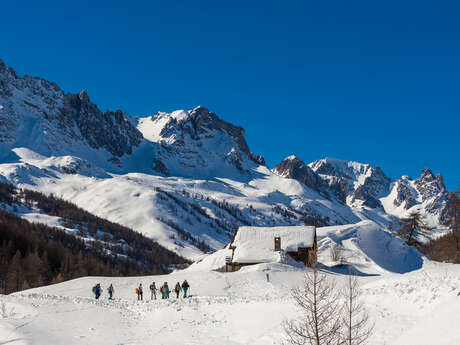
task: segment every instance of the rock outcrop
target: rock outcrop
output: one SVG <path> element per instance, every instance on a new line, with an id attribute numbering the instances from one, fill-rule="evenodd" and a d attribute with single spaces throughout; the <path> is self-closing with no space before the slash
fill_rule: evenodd
<path id="1" fill-rule="evenodd" d="M 367 206 L 371 208 L 376 208 L 382 206 L 379 199 L 389 188 L 390 180 L 379 167 L 373 167 L 368 164 L 364 164 L 356 162 L 351 162 L 330 158 L 326 158 L 309 164 L 312 170 L 317 173 L 328 186 L 329 193 L 339 201 L 351 205 L 355 204 Z"/>
<path id="2" fill-rule="evenodd" d="M 114 156 L 120 157 L 126 154 L 131 154 L 134 147 L 138 146 L 143 139 L 142 134 L 128 121 L 127 116 L 121 110 L 101 112 L 95 104 L 91 102 L 86 91 L 84 90 L 79 94 L 66 94 L 64 104 L 60 112 L 69 118 L 63 120 L 69 123 L 75 122 L 83 139 L 87 142 L 89 146 L 95 149 L 104 148 Z"/>
<path id="3" fill-rule="evenodd" d="M 319 192 L 323 192 L 326 186 L 325 182 L 321 178 L 318 174 L 314 171 L 298 157 L 293 155 L 286 158 L 273 169 L 273 172 L 282 177 L 295 179 L 312 189 Z"/>

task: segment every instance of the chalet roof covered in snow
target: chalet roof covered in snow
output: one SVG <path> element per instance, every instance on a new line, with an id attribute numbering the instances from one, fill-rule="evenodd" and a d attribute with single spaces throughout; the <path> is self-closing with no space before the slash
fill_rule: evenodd
<path id="1" fill-rule="evenodd" d="M 281 249 L 285 251 L 296 251 L 300 248 L 313 248 L 316 230 L 314 226 L 282 226 L 280 227 L 240 227 L 232 244 L 235 248 L 233 256 L 233 262 L 244 263 L 274 262 L 279 260 L 279 253 L 274 251 L 274 237 L 280 237 L 281 241 Z"/>

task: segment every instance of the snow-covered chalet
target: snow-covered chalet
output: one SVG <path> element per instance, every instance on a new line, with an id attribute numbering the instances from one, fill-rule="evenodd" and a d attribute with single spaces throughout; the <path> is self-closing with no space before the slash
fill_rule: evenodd
<path id="1" fill-rule="evenodd" d="M 253 227 L 245 226 L 239 228 L 230 246 L 232 252 L 232 256 L 226 258 L 226 271 L 236 271 L 244 266 L 262 263 L 277 262 L 281 261 L 286 257 L 303 262 L 309 266 L 316 262 L 317 244 L 316 227 L 312 226 L 291 226 L 269 227 Z"/>

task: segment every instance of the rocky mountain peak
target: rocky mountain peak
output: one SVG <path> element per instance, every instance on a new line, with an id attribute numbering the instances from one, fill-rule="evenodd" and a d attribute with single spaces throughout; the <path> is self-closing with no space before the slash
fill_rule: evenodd
<path id="1" fill-rule="evenodd" d="M 279 176 L 292 178 L 292 174 L 293 170 L 297 169 L 301 169 L 305 166 L 307 166 L 302 159 L 294 155 L 291 155 L 282 160 L 278 165 L 273 168 L 273 172 L 275 172 Z M 311 168 L 308 170 L 313 172 Z"/>
<path id="2" fill-rule="evenodd" d="M 435 177 L 431 170 L 427 169 L 423 169 L 419 178 L 414 181 L 417 190 L 421 195 L 423 200 L 427 200 L 436 196 L 440 193 L 445 193 L 446 191 L 442 176 L 439 174 Z"/>
<path id="3" fill-rule="evenodd" d="M 329 193 L 340 202 L 353 204 L 359 201 L 359 203 L 372 208 L 376 208 L 382 206 L 378 199 L 388 188 L 391 181 L 384 173 L 381 168 L 353 161 L 346 161 L 334 158 L 326 158 L 308 164 L 325 182 L 328 186 Z"/>
<path id="4" fill-rule="evenodd" d="M 82 103 L 88 103 L 90 102 L 88 94 L 86 90 L 82 90 L 79 94 L 79 97 Z"/>
<path id="5" fill-rule="evenodd" d="M 287 157 L 272 170 L 276 174 L 283 177 L 295 179 L 300 182 L 312 189 L 318 191 L 322 191 L 325 185 L 323 181 L 320 176 L 316 173 L 298 157 L 293 155 Z"/>
<path id="6" fill-rule="evenodd" d="M 162 138 L 163 145 L 167 145 L 174 146 L 176 151 L 181 149 L 189 144 L 189 146 L 197 146 L 203 148 L 206 142 L 214 141 L 218 140 L 222 146 L 225 141 L 229 147 L 225 149 L 228 161 L 235 162 L 238 167 L 242 166 L 240 152 L 245 155 L 252 161 L 258 164 L 265 165 L 264 158 L 251 152 L 245 138 L 245 132 L 242 127 L 234 125 L 219 118 L 216 113 L 203 106 L 198 106 L 190 111 L 177 111 L 170 114 L 161 113 L 156 117 L 152 118 L 153 122 L 157 121 L 159 123 L 167 119 L 165 124 L 158 135 Z M 216 149 L 215 143 L 213 149 Z"/>
<path id="7" fill-rule="evenodd" d="M 123 112 L 119 111 L 102 113 L 91 101 L 85 89 L 78 94 L 66 94 L 54 83 L 40 78 L 27 75 L 21 77 L 10 67 L 6 68 L 5 64 L 0 62 L 0 103 L 4 111 L 0 111 L 0 142 L 16 142 L 19 147 L 25 146 L 42 154 L 73 154 L 77 145 L 81 148 L 87 144 L 93 149 L 104 149 L 114 156 L 119 157 L 132 152 L 133 147 L 139 145 L 143 138 L 141 133 L 134 127 Z M 23 130 L 28 131 L 26 139 Z M 32 126 L 26 130 L 25 126 Z"/>
<path id="8" fill-rule="evenodd" d="M 301 160 L 298 156 L 294 155 L 291 155 L 287 157 L 283 160 L 290 160 L 294 161 L 297 160 Z"/>
<path id="9" fill-rule="evenodd" d="M 190 120 L 197 136 L 208 132 L 214 130 L 222 132 L 226 132 L 230 136 L 235 139 L 238 145 L 240 150 L 247 154 L 249 153 L 249 148 L 244 137 L 245 133 L 244 129 L 240 126 L 236 126 L 221 119 L 213 112 L 209 111 L 206 107 L 202 106 L 198 106 L 190 112 Z"/>
<path id="10" fill-rule="evenodd" d="M 413 180 L 406 176 L 404 176 L 397 180 L 394 187 L 396 196 L 393 202 L 396 207 L 403 205 L 405 210 L 409 210 L 413 207 L 417 205 L 421 206 L 426 214 L 437 219 L 442 222 L 446 219 L 449 200 L 449 196 L 444 184 L 442 176 L 438 174 L 435 176 L 431 170 L 427 169 L 423 169 L 419 178 Z"/>
<path id="11" fill-rule="evenodd" d="M 421 189 L 423 185 L 431 185 L 440 192 L 442 191 L 446 191 L 446 190 L 442 175 L 438 173 L 436 177 L 430 169 L 426 168 L 422 170 L 420 178 L 416 179 L 416 183 Z"/>
<path id="12" fill-rule="evenodd" d="M 435 180 L 435 177 L 433 173 L 430 169 L 426 168 L 422 170 L 420 179 L 425 180 L 423 181 L 429 182 Z"/>

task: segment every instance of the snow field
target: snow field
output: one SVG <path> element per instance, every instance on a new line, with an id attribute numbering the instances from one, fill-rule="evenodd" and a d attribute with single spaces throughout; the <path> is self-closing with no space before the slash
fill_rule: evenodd
<path id="1" fill-rule="evenodd" d="M 164 276 L 117 278 L 97 277 L 86 277 L 55 285 L 30 290 L 7 296 L 0 296 L 1 301 L 21 307 L 14 317 L 0 320 L 2 336 L 10 329 L 25 344 L 195 344 L 247 345 L 252 344 L 279 344 L 283 335 L 281 324 L 284 319 L 295 317 L 297 312 L 290 295 L 291 288 L 301 283 L 305 269 L 282 264 L 262 264 L 244 268 L 236 273 L 221 273 L 203 270 L 189 269 Z M 460 302 L 460 297 L 456 297 L 460 284 L 460 268 L 454 265 L 425 262 L 422 269 L 403 274 L 386 273 L 380 276 L 359 276 L 359 280 L 363 291 L 362 298 L 376 324 L 375 331 L 369 345 L 435 344 L 429 340 L 438 339 L 437 345 L 458 345 L 459 330 L 453 326 Z M 152 280 L 159 286 L 166 280 L 170 286 L 186 278 L 191 284 L 191 298 L 176 300 L 172 293 L 169 300 L 151 301 L 148 288 Z M 91 287 L 99 281 L 105 292 L 97 302 L 91 295 Z M 144 288 L 144 301 L 136 301 L 135 288 L 142 281 Z M 329 279 L 335 279 L 339 287 L 344 281 L 345 276 L 328 271 Z M 109 302 L 106 289 L 111 282 L 115 288 L 115 299 Z"/>

